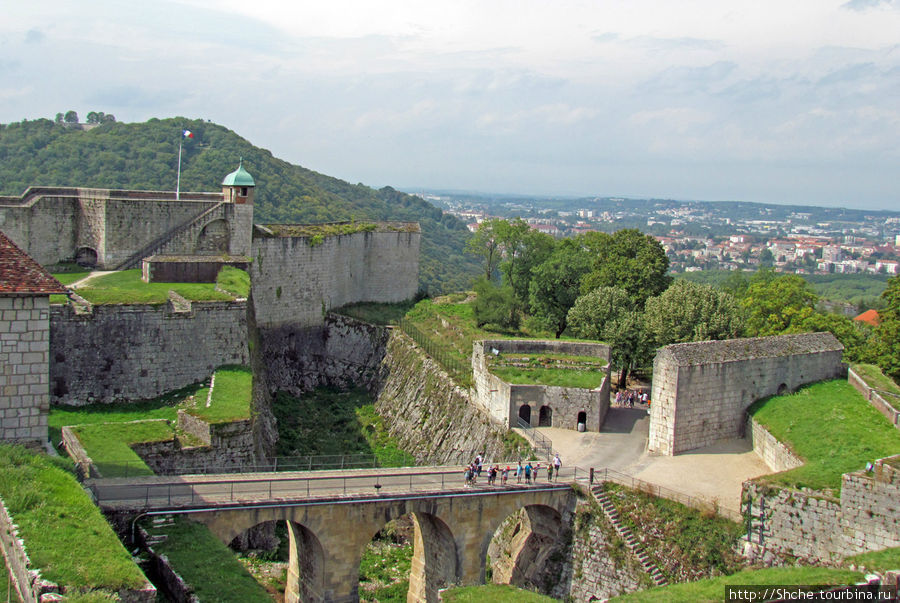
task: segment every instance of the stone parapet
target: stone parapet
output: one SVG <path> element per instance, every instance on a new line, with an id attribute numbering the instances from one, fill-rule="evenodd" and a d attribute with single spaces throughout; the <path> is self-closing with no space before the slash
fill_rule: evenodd
<path id="1" fill-rule="evenodd" d="M 848 371 L 848 382 L 864 396 L 866 400 L 890 421 L 896 428 L 900 429 L 900 412 L 897 408 L 900 404 L 900 396 L 896 397 L 893 402 L 889 401 L 887 396 L 883 395 L 872 387 L 860 376 L 851 368 Z"/>
<path id="2" fill-rule="evenodd" d="M 780 472 L 789 470 L 803 465 L 803 460 L 796 455 L 784 444 L 778 440 L 756 420 L 748 414 L 747 419 L 747 435 L 751 440 L 754 452 L 763 460 L 772 472 Z"/>

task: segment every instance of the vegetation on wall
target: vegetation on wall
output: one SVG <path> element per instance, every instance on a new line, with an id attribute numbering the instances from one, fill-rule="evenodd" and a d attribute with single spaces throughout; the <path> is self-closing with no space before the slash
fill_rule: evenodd
<path id="1" fill-rule="evenodd" d="M 419 287 L 433 294 L 467 288 L 477 271 L 477 261 L 462 252 L 469 234 L 465 223 L 420 198 L 387 187 L 377 190 L 361 184 L 351 184 L 281 160 L 224 127 L 207 121 L 180 117 L 136 123 L 105 122 L 87 131 L 43 119 L 0 125 L 0 194 L 19 195 L 29 186 L 67 186 L 170 191 L 175 189 L 179 143 L 183 129 L 189 129 L 195 136 L 183 143 L 181 191 L 217 191 L 224 176 L 235 169 L 240 158 L 256 182 L 254 218 L 257 223 L 316 223 L 346 221 L 389 220 L 420 222 L 423 234 Z"/>

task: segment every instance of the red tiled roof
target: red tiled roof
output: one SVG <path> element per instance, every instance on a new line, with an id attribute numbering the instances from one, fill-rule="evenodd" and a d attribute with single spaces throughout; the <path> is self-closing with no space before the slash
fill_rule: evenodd
<path id="1" fill-rule="evenodd" d="M 33 259 L 15 245 L 4 233 L 0 230 L 0 295 L 9 294 L 49 294 L 66 293 L 65 288 Z"/>
<path id="2" fill-rule="evenodd" d="M 867 323 L 873 326 L 878 326 L 880 321 L 879 316 L 876 310 L 870 309 L 854 318 L 855 320 Z"/>

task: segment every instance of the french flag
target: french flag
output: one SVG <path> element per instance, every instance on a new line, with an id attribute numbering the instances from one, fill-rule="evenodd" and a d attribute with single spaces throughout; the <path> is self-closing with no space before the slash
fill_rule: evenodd
<path id="1" fill-rule="evenodd" d="M 185 130 L 187 129 L 183 130 L 183 137 L 188 138 L 193 138 L 194 136 L 194 134 L 189 130 Z"/>

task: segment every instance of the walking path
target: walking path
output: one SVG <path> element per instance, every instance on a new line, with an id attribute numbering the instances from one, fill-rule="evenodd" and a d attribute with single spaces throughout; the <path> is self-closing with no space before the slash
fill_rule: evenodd
<path id="1" fill-rule="evenodd" d="M 97 277 L 98 277 L 113 273 L 115 271 L 94 271 L 79 280 L 74 282 L 66 287 L 73 290 L 85 285 L 89 281 Z"/>
<path id="2" fill-rule="evenodd" d="M 743 481 L 772 472 L 752 449 L 750 442 L 744 439 L 729 440 L 675 456 L 663 456 L 646 452 L 649 418 L 646 406 L 639 405 L 634 408 L 611 407 L 603 429 L 600 433 L 584 433 L 558 428 L 535 428 L 553 441 L 553 448 L 560 453 L 564 465 L 601 468 L 605 467 L 626 473 L 636 478 L 688 494 L 717 502 L 722 506 L 736 511 L 740 510 L 740 496 Z"/>

